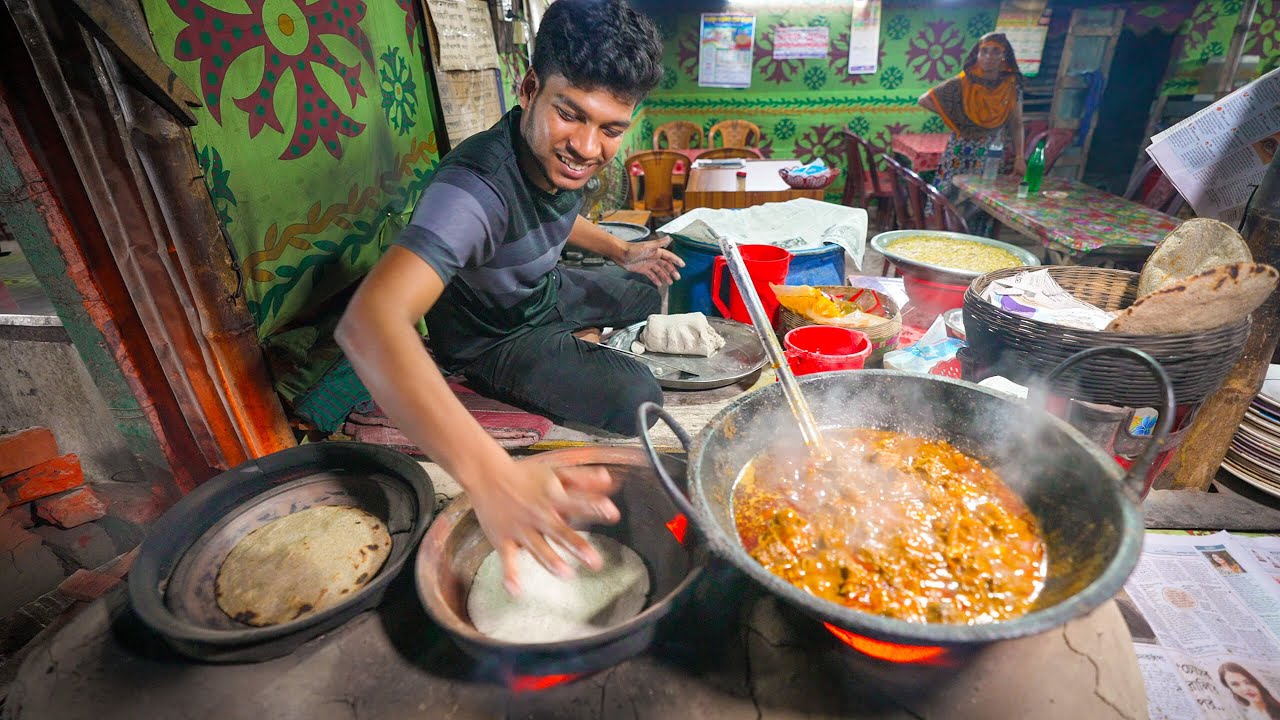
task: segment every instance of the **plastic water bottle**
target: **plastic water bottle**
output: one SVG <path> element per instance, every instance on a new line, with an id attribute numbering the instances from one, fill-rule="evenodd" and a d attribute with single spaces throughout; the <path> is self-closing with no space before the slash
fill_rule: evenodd
<path id="1" fill-rule="evenodd" d="M 1002 137 L 1003 133 L 997 133 L 987 149 L 982 176 L 984 180 L 991 181 L 995 180 L 999 174 L 1000 169 L 1003 159 L 1004 146 Z"/>

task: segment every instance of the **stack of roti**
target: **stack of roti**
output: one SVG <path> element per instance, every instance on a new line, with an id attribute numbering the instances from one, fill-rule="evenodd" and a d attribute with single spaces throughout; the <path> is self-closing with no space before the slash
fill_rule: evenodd
<path id="1" fill-rule="evenodd" d="M 343 506 L 319 506 L 295 512 L 264 525 L 243 538 L 231 551 L 219 570 L 215 588 L 216 602 L 225 613 L 237 621 L 260 627 L 288 622 L 337 604 L 368 583 L 377 573 L 390 555 L 391 538 L 382 520 L 359 508 Z"/>
<path id="2" fill-rule="evenodd" d="M 1194 219 L 1186 222 L 1161 242 L 1145 265 L 1139 278 L 1138 299 L 1111 321 L 1105 330 L 1133 334 L 1172 334 L 1198 332 L 1237 322 L 1250 314 L 1275 291 L 1280 274 L 1272 266 L 1255 263 L 1242 237 L 1231 227 L 1212 219 Z"/>

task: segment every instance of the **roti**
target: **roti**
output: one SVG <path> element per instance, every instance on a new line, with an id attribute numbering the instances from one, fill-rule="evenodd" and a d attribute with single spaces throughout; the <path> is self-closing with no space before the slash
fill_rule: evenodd
<path id="1" fill-rule="evenodd" d="M 1159 289 L 1142 297 L 1118 314 L 1107 327 L 1107 331 L 1135 334 L 1173 334 L 1203 331 L 1239 321 L 1267 300 L 1276 287 L 1279 274 L 1276 269 L 1268 265 L 1248 263 L 1220 266 L 1187 278 L 1170 281 Z"/>
<path id="2" fill-rule="evenodd" d="M 224 612 L 237 621 L 260 627 L 288 622 L 337 604 L 365 585 L 374 577 L 390 555 L 391 538 L 382 520 L 361 509 L 345 506 L 318 506 L 292 513 L 260 527 L 243 538 L 230 552 L 219 570 L 215 587 L 216 602 Z"/>
<path id="3" fill-rule="evenodd" d="M 1155 249 L 1144 265 L 1140 275 L 1137 293 L 1139 298 L 1161 287 L 1167 282 L 1192 276 L 1222 265 L 1252 262 L 1253 258 L 1245 241 L 1232 227 L 1214 219 L 1196 218 L 1185 222 L 1166 237 Z"/>
<path id="4" fill-rule="evenodd" d="M 513 643 L 538 643 L 559 642 L 594 635 L 634 617 L 644 608 L 650 588 L 649 574 L 640 556 L 629 548 L 606 536 L 580 532 L 597 550 L 605 562 L 598 572 L 579 565 L 573 578 L 563 579 L 548 572 L 526 551 L 520 550 L 516 562 L 522 592 L 518 598 L 512 597 L 504 587 L 501 563 L 496 552 L 491 552 L 482 562 L 474 578 L 467 600 L 467 608 L 472 623 L 478 631 L 492 638 Z"/>

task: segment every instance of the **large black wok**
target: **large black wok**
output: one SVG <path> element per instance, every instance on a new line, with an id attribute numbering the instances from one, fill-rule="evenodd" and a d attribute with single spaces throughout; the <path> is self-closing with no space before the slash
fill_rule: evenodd
<path id="1" fill-rule="evenodd" d="M 669 424 L 688 450 L 687 498 L 665 469 L 646 431 L 641 433 L 644 446 L 676 503 L 705 537 L 710 549 L 774 594 L 817 619 L 871 638 L 915 645 L 952 646 L 994 642 L 1043 632 L 1087 613 L 1115 595 L 1136 564 L 1142 544 L 1143 528 L 1137 493 L 1150 463 L 1163 444 L 1173 418 L 1173 395 L 1166 375 L 1149 355 L 1127 348 L 1110 347 L 1087 350 L 1067 360 L 1046 379 L 1056 394 L 1071 396 L 1051 384 L 1069 365 L 1096 355 L 1125 352 L 1137 355 L 1162 384 L 1165 398 L 1153 439 L 1126 476 L 1116 461 L 1062 420 L 971 383 L 930 376 L 871 370 L 842 371 L 804 376 L 798 381 L 821 427 L 870 427 L 944 439 L 994 468 L 1037 517 L 1047 545 L 1049 570 L 1044 589 L 1031 613 L 1009 621 L 978 625 L 920 624 L 865 613 L 815 597 L 767 571 L 743 550 L 736 530 L 731 501 L 736 480 L 747 461 L 778 442 L 803 443 L 796 422 L 792 417 L 778 383 L 742 396 L 716 415 L 694 441 L 657 405 L 649 403 L 639 409 L 642 430 L 656 414 Z"/>

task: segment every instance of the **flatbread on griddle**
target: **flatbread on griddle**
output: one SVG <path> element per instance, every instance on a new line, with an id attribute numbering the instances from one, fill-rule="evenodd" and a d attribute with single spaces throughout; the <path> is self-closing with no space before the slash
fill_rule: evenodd
<path id="1" fill-rule="evenodd" d="M 216 580 L 215 595 L 219 607 L 234 620 L 261 627 L 287 622 L 337 604 L 370 581 L 386 561 L 391 551 L 391 538 L 382 520 L 359 508 L 343 506 L 319 506 L 299 511 L 273 521 L 251 532 L 234 547 L 221 566 Z"/>
<path id="2" fill-rule="evenodd" d="M 1239 234 L 1231 227 L 1217 220 L 1206 218 L 1196 218 L 1186 221 L 1161 241 L 1144 265 L 1140 274 L 1137 294 L 1139 298 L 1161 288 L 1165 283 L 1195 275 L 1221 265 L 1252 262 L 1253 258 L 1247 245 Z"/>
<path id="3" fill-rule="evenodd" d="M 1277 287 L 1278 271 L 1269 265 L 1249 263 L 1220 266 L 1187 278 L 1171 281 L 1152 293 L 1141 297 L 1122 312 L 1106 327 L 1107 331 L 1135 334 L 1173 334 L 1203 331 L 1240 321 L 1264 302 Z"/>

